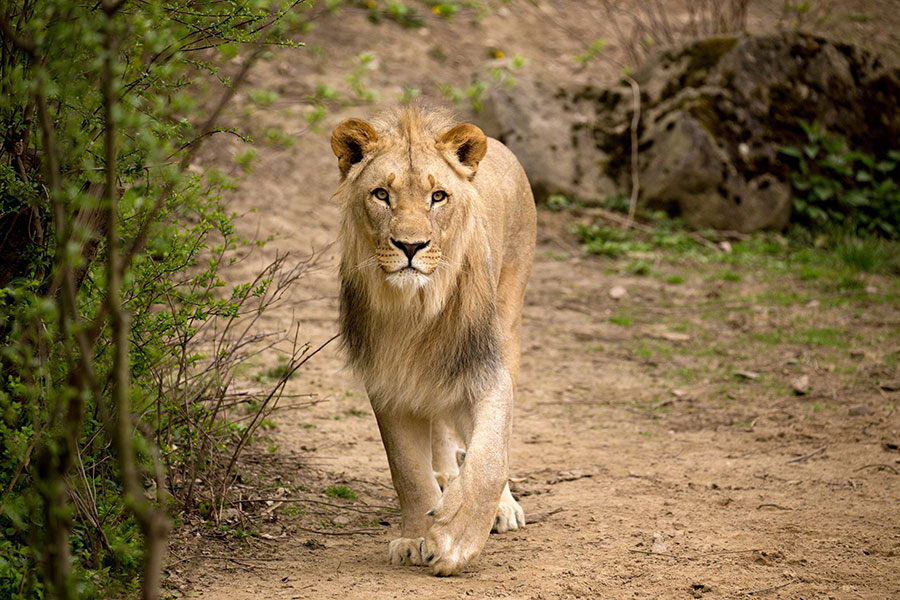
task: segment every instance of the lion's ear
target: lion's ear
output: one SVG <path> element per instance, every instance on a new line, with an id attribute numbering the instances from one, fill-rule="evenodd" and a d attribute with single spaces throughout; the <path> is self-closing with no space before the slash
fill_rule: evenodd
<path id="1" fill-rule="evenodd" d="M 480 128 L 467 122 L 455 126 L 440 136 L 439 144 L 454 154 L 461 164 L 471 168 L 474 173 L 487 151 L 487 138 Z"/>
<path id="2" fill-rule="evenodd" d="M 340 123 L 335 129 L 332 135 L 331 144 L 334 154 L 338 157 L 341 177 L 345 177 L 350 168 L 361 160 L 375 142 L 380 138 L 369 123 L 358 119 L 349 119 Z"/>

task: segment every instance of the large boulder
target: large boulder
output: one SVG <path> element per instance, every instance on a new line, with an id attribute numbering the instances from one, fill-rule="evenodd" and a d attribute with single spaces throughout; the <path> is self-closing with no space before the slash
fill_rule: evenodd
<path id="1" fill-rule="evenodd" d="M 758 36 L 718 37 L 659 52 L 632 76 L 641 90 L 639 138 L 640 200 L 643 205 L 683 216 L 694 226 L 749 232 L 760 229 L 781 229 L 788 223 L 791 205 L 788 167 L 779 160 L 779 146 L 801 144 L 807 140 L 800 121 L 816 122 L 829 131 L 844 136 L 852 147 L 878 155 L 897 147 L 900 136 L 900 71 L 884 67 L 876 57 L 856 47 L 797 32 Z M 630 189 L 632 88 L 626 81 L 603 87 L 550 80 L 544 75 L 531 83 L 520 76 L 518 86 L 492 89 L 481 123 L 487 132 L 505 142 L 520 157 L 540 199 L 556 192 L 590 201 Z"/>

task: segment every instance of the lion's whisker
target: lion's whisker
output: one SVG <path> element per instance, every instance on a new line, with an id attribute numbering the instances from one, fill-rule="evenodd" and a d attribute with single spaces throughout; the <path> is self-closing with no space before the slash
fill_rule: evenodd
<path id="1" fill-rule="evenodd" d="M 365 268 L 373 265 L 377 263 L 377 257 L 373 255 L 356 264 L 353 268 L 354 271 L 360 271 Z"/>

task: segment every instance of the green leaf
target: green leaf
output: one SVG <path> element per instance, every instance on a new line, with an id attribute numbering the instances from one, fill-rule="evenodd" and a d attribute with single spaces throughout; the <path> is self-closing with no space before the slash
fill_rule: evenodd
<path id="1" fill-rule="evenodd" d="M 850 190 L 844 197 L 844 202 L 849 205 L 855 207 L 868 206 L 872 204 L 866 194 L 859 190 Z"/>
<path id="2" fill-rule="evenodd" d="M 817 184 L 813 186 L 813 195 L 818 199 L 823 201 L 831 199 L 835 194 L 835 190 L 831 185 L 825 184 Z"/>

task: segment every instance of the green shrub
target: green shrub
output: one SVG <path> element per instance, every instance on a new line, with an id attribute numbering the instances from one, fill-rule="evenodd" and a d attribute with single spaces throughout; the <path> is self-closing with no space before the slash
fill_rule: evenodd
<path id="1" fill-rule="evenodd" d="M 242 42 L 279 39 L 282 10 L 274 11 L 270 0 L 212 4 L 202 10 L 185 10 L 189 2 L 150 0 L 134 3 L 28 0 L 7 5 L 2 16 L 3 58 L 0 77 L 0 217 L 26 246 L 0 287 L 0 598 L 23 599 L 123 596 L 158 587 L 158 566 L 151 560 L 165 550 L 166 510 L 186 510 L 205 505 L 213 518 L 220 512 L 236 457 L 266 414 L 264 409 L 238 430 L 229 423 L 228 408 L 242 401 L 229 391 L 229 373 L 251 347 L 249 337 L 232 336 L 241 318 L 269 307 L 298 273 L 277 260 L 251 282 L 228 289 L 220 275 L 241 243 L 219 193 L 230 181 L 214 173 L 202 178 L 185 173 L 199 144 L 216 131 L 214 117 L 195 124 L 188 119 L 197 101 L 187 84 L 193 79 L 223 80 L 222 105 L 247 72 L 240 65 L 228 67 L 229 77 L 198 57 L 201 50 L 218 47 L 224 60 L 238 55 Z M 282 381 L 257 403 L 270 407 Z M 241 64 L 251 65 L 262 51 L 254 51 Z"/>
<path id="2" fill-rule="evenodd" d="M 846 141 L 841 137 L 830 134 L 815 123 L 811 124 L 801 121 L 807 136 L 807 142 L 801 146 L 784 146 L 779 151 L 791 169 L 791 181 L 794 194 L 792 224 L 814 232 L 841 233 L 855 235 L 873 235 L 891 239 L 900 239 L 900 150 L 891 150 L 882 158 L 848 148 Z"/>

